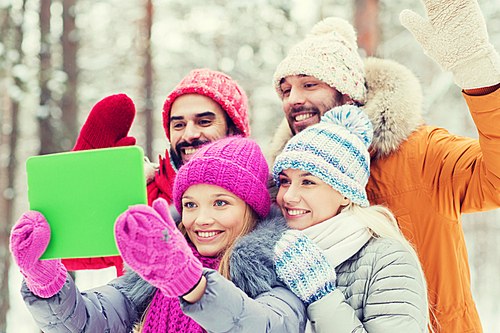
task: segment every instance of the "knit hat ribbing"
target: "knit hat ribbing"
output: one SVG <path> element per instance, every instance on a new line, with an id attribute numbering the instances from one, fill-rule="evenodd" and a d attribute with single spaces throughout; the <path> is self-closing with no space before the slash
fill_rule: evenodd
<path id="1" fill-rule="evenodd" d="M 290 139 L 283 150 L 276 158 L 272 172 L 275 182 L 279 187 L 279 173 L 287 169 L 299 169 L 310 173 L 319 178 L 353 202 L 364 207 L 369 206 L 365 187 L 368 181 L 370 169 L 370 156 L 368 151 L 373 135 L 371 122 L 361 109 L 352 105 L 344 105 L 333 109 L 324 114 L 320 123 L 310 126 Z"/>
<path id="2" fill-rule="evenodd" d="M 345 20 L 340 18 L 330 17 L 316 24 L 313 28 L 310 35 L 291 49 L 287 56 L 279 65 L 274 75 L 273 81 L 274 87 L 281 99 L 283 99 L 283 93 L 280 87 L 280 81 L 287 76 L 298 75 L 306 75 L 314 77 L 324 82 L 341 93 L 350 97 L 355 101 L 364 104 L 366 97 L 366 92 L 364 76 L 364 65 L 357 51 L 356 34 L 353 27 Z"/>
<path id="3" fill-rule="evenodd" d="M 248 112 L 248 101 L 246 93 L 237 83 L 224 73 L 205 68 L 201 69 L 194 69 L 179 83 L 167 97 L 163 107 L 163 125 L 167 138 L 170 139 L 169 127 L 171 107 L 177 97 L 186 94 L 198 94 L 206 96 L 212 99 L 219 104 L 232 120 L 235 125 L 245 137 L 250 136 L 250 130 Z"/>
<path id="4" fill-rule="evenodd" d="M 203 147 L 184 165 L 180 168 L 174 182 L 174 202 L 178 212 L 182 214 L 182 195 L 190 186 L 198 184 L 207 184 L 219 186 L 233 193 L 250 205 L 262 219 L 268 215 L 270 207 L 270 196 L 266 184 L 268 177 L 268 168 L 265 158 L 256 142 L 250 139 L 239 136 L 233 136 L 213 142 Z"/>

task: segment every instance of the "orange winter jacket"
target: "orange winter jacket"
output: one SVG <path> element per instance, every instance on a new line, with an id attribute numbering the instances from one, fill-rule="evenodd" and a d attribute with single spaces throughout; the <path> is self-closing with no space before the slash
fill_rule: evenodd
<path id="1" fill-rule="evenodd" d="M 394 61 L 367 57 L 365 61 L 365 76 L 367 91 L 367 102 L 362 108 L 372 122 L 374 133 L 371 149 L 371 174 L 367 187 L 368 198 L 372 204 L 382 204 L 388 206 L 395 214 L 403 234 L 414 244 L 422 264 L 427 282 L 429 299 L 434 308 L 434 315 L 438 322 L 431 319 L 437 332 L 454 333 L 482 332 L 480 320 L 472 295 L 467 251 L 461 221 L 461 214 L 492 210 L 500 207 L 500 89 L 484 96 L 472 96 L 464 95 L 479 133 L 479 140 L 452 135 L 442 128 L 426 126 L 421 117 L 422 97 L 420 83 L 410 71 Z M 291 135 L 285 118 L 274 135 L 268 159 L 272 162 Z"/>
<path id="2" fill-rule="evenodd" d="M 441 328 L 440 332 L 482 332 L 480 321 L 471 292 L 471 285 L 467 251 L 462 228 L 461 214 L 490 210 L 500 207 L 500 90 L 485 96 L 470 96 L 464 95 L 479 133 L 479 140 L 452 135 L 442 128 L 421 126 L 401 144 L 396 152 L 392 152 L 389 156 L 372 160 L 370 181 L 367 186 L 368 198 L 372 204 L 382 204 L 387 206 L 393 211 L 404 234 L 415 246 L 421 261 L 427 281 L 430 301 L 435 307 L 435 315 Z"/>

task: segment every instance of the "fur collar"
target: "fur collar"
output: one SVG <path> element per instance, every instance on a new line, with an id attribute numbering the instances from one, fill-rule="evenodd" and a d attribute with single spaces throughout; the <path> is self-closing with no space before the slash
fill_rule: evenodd
<path id="1" fill-rule="evenodd" d="M 238 239 L 231 252 L 230 261 L 231 281 L 248 295 L 253 298 L 264 292 L 270 291 L 273 287 L 282 285 L 277 278 L 274 265 L 274 248 L 277 242 L 288 228 L 285 219 L 277 206 L 273 204 L 269 216 L 265 219 L 259 222 L 256 228 L 248 234 Z"/>
<path id="2" fill-rule="evenodd" d="M 400 145 L 416 130 L 423 124 L 421 113 L 423 96 L 420 83 L 410 70 L 394 61 L 380 58 L 364 58 L 365 68 L 365 77 L 367 89 L 367 103 L 362 108 L 371 120 L 374 130 L 374 136 L 371 147 L 374 158 L 386 157 L 391 153 L 397 151 Z M 275 159 L 286 143 L 292 136 L 287 122 L 284 118 L 274 135 L 267 154 L 269 165 L 273 164 Z"/>
<path id="3" fill-rule="evenodd" d="M 365 61 L 365 74 L 367 90 L 367 102 L 363 109 L 370 119 L 374 130 L 374 136 L 371 147 L 375 151 L 376 157 L 386 157 L 392 152 L 396 151 L 403 142 L 419 127 L 423 124 L 421 113 L 422 107 L 422 92 L 420 83 L 410 70 L 394 61 L 368 57 Z"/>
<path id="4" fill-rule="evenodd" d="M 123 279 L 125 279 L 125 282 L 121 291 L 128 298 L 137 306 L 137 312 L 140 313 L 144 312 L 156 293 L 157 288 L 152 285 L 148 282 L 143 279 L 135 272 L 125 263 L 125 273 Z"/>

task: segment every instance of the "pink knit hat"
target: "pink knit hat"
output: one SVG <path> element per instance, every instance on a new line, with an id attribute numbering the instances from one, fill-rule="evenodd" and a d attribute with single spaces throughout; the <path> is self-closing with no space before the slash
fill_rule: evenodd
<path id="1" fill-rule="evenodd" d="M 270 196 L 266 185 L 268 178 L 268 167 L 265 158 L 256 142 L 250 139 L 239 136 L 233 136 L 210 143 L 203 147 L 184 165 L 180 168 L 174 182 L 174 202 L 178 212 L 182 214 L 182 195 L 190 186 L 198 184 L 207 184 L 219 186 L 233 193 L 250 205 L 262 219 L 268 215 L 270 207 Z"/>
<path id="2" fill-rule="evenodd" d="M 248 112 L 248 100 L 245 92 L 237 83 L 224 73 L 204 68 L 202 69 L 194 69 L 178 84 L 168 96 L 163 107 L 163 125 L 167 138 L 170 139 L 169 132 L 169 120 L 172 105 L 176 98 L 185 94 L 199 94 L 209 97 L 218 103 L 227 113 L 235 125 L 241 132 L 246 137 L 250 135 L 250 130 Z"/>

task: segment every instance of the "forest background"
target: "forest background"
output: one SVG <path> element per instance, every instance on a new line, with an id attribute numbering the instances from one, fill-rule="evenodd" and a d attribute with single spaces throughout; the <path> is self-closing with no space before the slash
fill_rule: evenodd
<path id="1" fill-rule="evenodd" d="M 374 56 L 396 60 L 411 69 L 422 83 L 424 94 L 424 118 L 427 124 L 444 127 L 454 134 L 477 138 L 477 132 L 461 94 L 450 73 L 444 73 L 423 51 L 413 37 L 399 22 L 399 13 L 408 7 L 425 17 L 423 6 L 419 0 L 171 0 L 0 0 L 0 332 L 39 332 L 20 297 L 21 276 L 8 251 L 8 237 L 13 223 L 28 209 L 25 163 L 30 156 L 71 150 L 74 145 L 78 132 L 94 104 L 110 94 L 125 93 L 135 102 L 137 114 L 130 133 L 154 163 L 169 147 L 161 123 L 161 108 L 168 93 L 191 69 L 206 67 L 225 72 L 240 83 L 249 96 L 252 136 L 265 149 L 269 144 L 276 127 L 283 117 L 280 101 L 271 84 L 273 73 L 290 48 L 307 34 L 315 23 L 328 16 L 339 16 L 351 22 L 358 32 L 359 53 L 363 56 Z M 491 212 L 465 215 L 463 225 L 468 249 L 473 292 L 485 332 L 500 332 L 500 264 L 500 210 Z M 500 0 L 478 0 L 487 23 L 491 43 L 500 51 Z M 116 274 L 112 268 L 100 271 L 77 272 L 76 283 L 82 289 L 105 283 Z"/>

